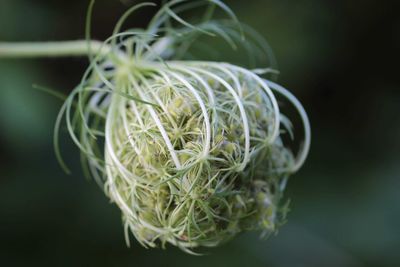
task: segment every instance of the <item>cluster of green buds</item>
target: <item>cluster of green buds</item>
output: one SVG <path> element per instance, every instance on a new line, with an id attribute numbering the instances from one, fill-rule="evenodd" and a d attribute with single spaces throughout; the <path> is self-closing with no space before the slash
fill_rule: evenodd
<path id="1" fill-rule="evenodd" d="M 131 13 L 141 7 L 153 5 L 146 3 L 131 8 L 119 21 L 112 36 L 99 47 L 91 50 L 91 63 L 82 80 L 65 102 L 59 115 L 56 127 L 56 144 L 58 140 L 58 130 L 64 117 L 71 137 L 81 150 L 84 170 L 103 186 L 108 197 L 120 208 L 125 229 L 127 244 L 131 233 L 144 247 L 165 247 L 167 243 L 177 246 L 188 252 L 199 246 L 214 247 L 230 239 L 242 231 L 259 230 L 264 234 L 273 233 L 283 221 L 287 208 L 282 198 L 288 176 L 299 169 L 307 156 L 310 142 L 310 131 L 307 117 L 299 102 L 284 88 L 260 77 L 261 70 L 251 70 L 228 63 L 180 59 L 179 55 L 190 55 L 190 45 L 202 35 L 218 36 L 234 46 L 237 41 L 246 42 L 243 36 L 249 33 L 254 34 L 248 27 L 240 24 L 230 9 L 219 0 L 197 1 L 176 0 L 167 2 L 154 17 L 147 29 L 132 29 L 120 33 L 121 25 Z M 304 139 L 298 153 L 293 153 L 289 146 L 285 146 L 282 134 L 293 137 L 292 125 L 289 120 L 280 110 L 276 95 L 292 104 L 298 111 L 304 127 Z M 181 13 L 205 4 L 209 5 L 203 20 L 195 24 L 191 24 L 182 18 Z M 213 20 L 211 14 L 216 7 L 227 13 L 230 20 Z"/>

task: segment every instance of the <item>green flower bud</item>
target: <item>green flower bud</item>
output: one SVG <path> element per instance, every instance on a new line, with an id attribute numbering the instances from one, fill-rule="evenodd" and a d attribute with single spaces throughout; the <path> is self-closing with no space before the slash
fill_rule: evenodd
<path id="1" fill-rule="evenodd" d="M 231 239 L 240 232 L 249 230 L 274 231 L 285 215 L 279 211 L 287 178 L 303 164 L 308 151 L 310 135 L 308 121 L 304 111 L 296 99 L 288 92 L 276 84 L 263 80 L 255 72 L 228 63 L 193 61 L 174 61 L 169 59 L 191 38 L 202 32 L 214 28 L 203 29 L 201 24 L 191 29 L 186 23 L 183 28 L 173 28 L 168 31 L 161 30 L 170 25 L 166 19 L 175 8 L 185 2 L 177 0 L 166 4 L 156 16 L 148 29 L 134 34 L 128 32 L 114 35 L 109 41 L 112 45 L 112 49 L 95 57 L 81 84 L 68 99 L 62 111 L 66 113 L 67 123 L 71 135 L 87 159 L 87 168 L 97 180 L 105 185 L 106 194 L 121 210 L 127 237 L 129 230 L 142 245 L 152 247 L 169 243 L 190 252 L 192 248 L 203 246 L 216 246 Z M 289 146 L 285 145 L 281 136 L 281 114 L 276 97 L 277 93 L 288 99 L 299 111 L 305 127 L 305 144 L 295 157 Z M 227 11 L 227 7 L 217 0 L 209 1 Z M 214 23 L 212 27 L 219 27 L 217 33 L 224 30 L 222 24 Z"/>

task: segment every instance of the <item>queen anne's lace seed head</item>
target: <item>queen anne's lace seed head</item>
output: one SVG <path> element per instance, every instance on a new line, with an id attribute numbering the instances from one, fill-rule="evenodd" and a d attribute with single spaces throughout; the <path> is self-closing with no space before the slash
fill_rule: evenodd
<path id="1" fill-rule="evenodd" d="M 239 24 L 230 10 L 219 0 L 195 2 L 199 4 L 205 2 L 220 7 L 230 15 L 234 22 L 203 21 L 196 25 L 189 24 L 179 16 L 180 12 L 192 7 L 194 2 L 181 0 L 175 0 L 165 5 L 152 21 L 147 30 L 137 30 L 118 33 L 126 15 L 120 21 L 113 36 L 106 41 L 104 51 L 94 51 L 90 66 L 82 82 L 70 96 L 63 107 L 58 120 L 65 114 L 70 134 L 81 150 L 85 160 L 84 166 L 105 189 L 106 194 L 121 208 L 128 244 L 130 231 L 143 246 L 150 247 L 170 243 L 190 252 L 191 248 L 202 246 L 215 246 L 246 230 L 261 230 L 264 234 L 273 232 L 282 221 L 287 209 L 282 203 L 282 195 L 288 175 L 300 168 L 308 152 L 310 138 L 308 120 L 302 107 L 292 95 L 277 84 L 263 80 L 253 71 L 227 63 L 195 61 L 175 61 L 171 60 L 200 34 L 220 35 L 229 43 L 234 43 L 235 38 L 241 36 L 242 26 L 235 32 L 235 27 Z M 275 93 L 285 96 L 299 111 L 305 127 L 305 142 L 297 156 L 282 141 L 282 132 L 292 133 L 290 121 L 280 112 Z M 171 20 L 183 24 L 183 28 L 173 27 Z"/>

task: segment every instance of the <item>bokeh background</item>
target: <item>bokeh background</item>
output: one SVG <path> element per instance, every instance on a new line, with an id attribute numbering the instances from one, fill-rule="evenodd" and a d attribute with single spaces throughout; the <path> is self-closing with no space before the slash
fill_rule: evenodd
<path id="1" fill-rule="evenodd" d="M 110 203 L 95 182 L 84 178 L 80 170 L 77 149 L 64 137 L 63 152 L 74 172 L 69 176 L 63 173 L 55 158 L 52 145 L 53 127 L 61 101 L 31 88 L 33 84 L 40 84 L 67 93 L 78 83 L 87 64 L 87 59 L 0 60 L 0 266 L 170 266 L 270 266 L 274 267 L 299 266 L 400 266 L 400 95 L 397 53 L 400 46 L 400 22 L 397 1 L 250 0 L 242 1 L 227 1 L 241 20 L 251 25 L 267 38 L 278 60 L 280 73 L 278 81 L 292 91 L 303 103 L 311 119 L 313 135 L 311 152 L 305 166 L 289 180 L 286 196 L 292 200 L 288 223 L 280 229 L 279 234 L 265 241 L 259 240 L 256 233 L 246 233 L 220 248 L 209 250 L 206 256 L 199 257 L 189 256 L 174 248 L 146 250 L 135 244 L 130 248 L 126 247 L 118 208 Z M 84 24 L 87 1 L 0 0 L 0 41 L 36 41 L 78 39 L 84 37 Z M 138 1 L 98 0 L 94 10 L 93 29 L 95 38 L 104 39 L 111 33 L 113 25 L 125 9 Z M 154 10 L 145 9 L 129 20 L 128 26 L 145 26 Z M 237 56 L 235 52 L 220 46 L 227 58 Z"/>

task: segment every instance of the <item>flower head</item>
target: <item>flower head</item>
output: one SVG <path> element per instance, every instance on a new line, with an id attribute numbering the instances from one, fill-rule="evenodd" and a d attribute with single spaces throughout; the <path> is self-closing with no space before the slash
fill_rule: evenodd
<path id="1" fill-rule="evenodd" d="M 74 90 L 65 103 L 60 113 L 56 130 L 65 114 L 70 135 L 82 151 L 85 169 L 103 186 L 107 195 L 121 210 L 128 243 L 130 231 L 143 246 L 153 247 L 170 243 L 190 252 L 192 248 L 200 246 L 215 246 L 230 239 L 240 232 L 250 230 L 261 230 L 264 234 L 273 232 L 282 221 L 287 209 L 281 200 L 288 176 L 300 168 L 308 152 L 310 135 L 307 117 L 299 102 L 286 90 L 274 83 L 263 79 L 259 76 L 261 70 L 254 71 L 228 63 L 176 59 L 189 54 L 190 45 L 202 35 L 220 36 L 232 46 L 248 33 L 255 37 L 254 32 L 239 23 L 230 9 L 219 0 L 199 1 L 174 0 L 165 4 L 152 20 L 147 29 L 120 31 L 121 26 L 127 16 L 140 7 L 151 5 L 145 3 L 132 8 L 119 20 L 113 35 L 107 40 L 100 51 L 92 51 L 91 64 L 80 85 Z M 305 128 L 305 142 L 296 156 L 285 143 L 282 134 L 292 132 L 290 121 L 281 113 L 276 94 L 288 99 L 299 111 Z M 204 20 L 192 25 L 180 16 L 181 12 L 203 4 L 209 4 Z M 219 7 L 229 15 L 230 21 L 211 20 L 211 15 L 214 7 Z"/>

